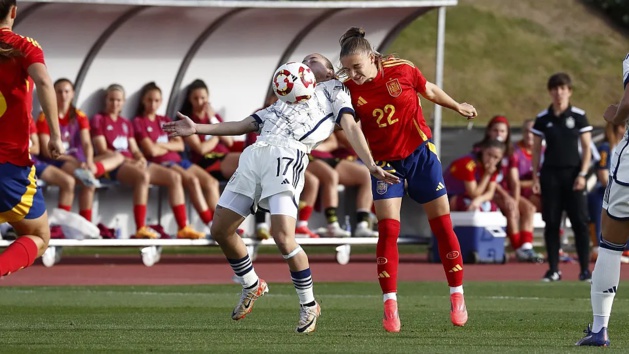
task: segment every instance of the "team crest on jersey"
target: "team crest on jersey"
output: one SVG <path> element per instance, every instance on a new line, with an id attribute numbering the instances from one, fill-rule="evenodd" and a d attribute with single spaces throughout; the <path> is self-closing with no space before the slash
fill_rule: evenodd
<path id="1" fill-rule="evenodd" d="M 575 121 L 573 117 L 568 117 L 565 123 L 567 128 L 571 129 L 575 127 Z"/>
<path id="2" fill-rule="evenodd" d="M 128 135 L 128 128 L 126 124 L 124 124 L 122 125 L 123 131 L 126 134 L 124 135 Z"/>
<path id="3" fill-rule="evenodd" d="M 376 188 L 376 192 L 380 195 L 384 195 L 387 192 L 388 188 L 388 187 L 386 183 L 387 182 L 379 181 L 378 180 Z"/>
<path id="4" fill-rule="evenodd" d="M 400 84 L 398 80 L 396 79 L 390 79 L 386 84 L 387 89 L 389 93 L 392 97 L 397 97 L 402 93 L 402 89 Z"/>

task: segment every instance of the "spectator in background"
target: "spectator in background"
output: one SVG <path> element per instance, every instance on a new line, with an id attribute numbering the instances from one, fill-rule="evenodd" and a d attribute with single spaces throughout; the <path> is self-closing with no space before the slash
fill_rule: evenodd
<path id="1" fill-rule="evenodd" d="M 123 87 L 117 84 L 112 84 L 106 89 L 105 109 L 103 113 L 98 114 L 91 120 L 93 140 L 97 155 L 119 153 L 124 156 L 125 160 L 120 167 L 109 173 L 109 177 L 122 183 L 133 187 L 134 217 L 137 229 L 135 238 L 159 238 L 158 232 L 146 226 L 146 218 L 149 184 L 153 184 L 168 187 L 169 199 L 179 230 L 177 234 L 177 238 L 198 238 L 200 233 L 193 230 L 187 225 L 187 215 L 181 176 L 172 170 L 157 164 L 149 164 L 140 150 L 134 137 L 134 131 L 130 122 L 120 115 L 125 101 L 125 93 Z"/>
<path id="2" fill-rule="evenodd" d="M 534 139 L 532 160 L 533 174 L 533 192 L 542 195 L 542 215 L 545 222 L 544 236 L 548 255 L 549 270 L 544 274 L 543 281 L 549 282 L 561 280 L 561 273 L 558 268 L 560 244 L 559 236 L 562 216 L 564 209 L 570 219 L 580 266 L 579 280 L 588 281 L 592 278 L 589 269 L 589 249 L 586 177 L 590 166 L 591 154 L 591 128 L 584 111 L 571 105 L 572 83 L 568 74 L 558 72 L 549 78 L 547 88 L 552 99 L 552 104 L 538 115 L 531 132 L 535 135 Z M 544 162 L 538 177 L 541 154 L 542 140 L 546 139 L 546 149 L 544 155 Z"/>
<path id="3" fill-rule="evenodd" d="M 508 120 L 503 116 L 494 116 L 487 125 L 484 138 L 481 143 L 491 140 L 497 140 L 505 143 L 506 149 L 499 168 L 495 194 L 493 200 L 506 218 L 507 222 L 506 231 L 512 247 L 516 254 L 516 258 L 521 261 L 538 262 L 544 258 L 533 250 L 533 222 L 536 209 L 534 205 L 526 199 L 521 197 L 521 188 L 519 176 L 518 155 L 514 153 L 514 147 L 511 141 L 511 132 Z"/>
<path id="4" fill-rule="evenodd" d="M 190 147 L 191 153 L 191 160 L 220 180 L 228 180 L 233 174 L 237 167 L 240 153 L 230 152 L 230 148 L 233 144 L 233 138 L 228 136 L 215 136 L 207 135 L 201 136 L 193 135 L 184 138 L 185 143 Z M 204 81 L 197 79 L 189 85 L 185 95 L 185 99 L 180 110 L 181 113 L 191 118 L 195 123 L 202 124 L 211 124 L 222 122 L 223 118 L 219 114 L 215 112 L 209 100 L 209 90 Z"/>
<path id="5" fill-rule="evenodd" d="M 541 195 L 533 193 L 532 187 L 533 185 L 532 149 L 534 140 L 534 136 L 531 130 L 534 123 L 534 119 L 528 119 L 523 122 L 522 131 L 522 139 L 514 145 L 513 153 L 517 158 L 517 165 L 520 183 L 520 190 L 521 198 L 525 198 L 535 206 L 537 212 L 541 212 Z M 542 146 L 541 157 L 544 154 L 545 146 Z"/>
<path id="6" fill-rule="evenodd" d="M 342 130 L 337 130 L 331 137 L 336 140 L 336 149 L 329 152 L 327 156 L 320 157 L 319 161 L 324 162 L 334 169 L 338 177 L 338 183 L 347 187 L 356 187 L 356 224 L 353 235 L 356 237 L 378 237 L 378 232 L 371 229 L 370 222 L 371 214 L 370 212 L 373 206 L 373 196 L 371 192 L 371 178 L 368 170 L 364 164 L 357 160 L 357 156 L 348 141 L 346 136 Z M 313 153 L 318 150 L 317 148 Z"/>
<path id="7" fill-rule="evenodd" d="M 614 154 L 619 143 L 622 139 L 626 131 L 625 124 L 615 124 L 607 122 L 605 129 L 603 142 L 598 147 L 598 151 L 600 155 L 600 159 L 596 165 L 597 182 L 593 189 L 588 194 L 588 208 L 590 220 L 590 238 L 594 246 L 592 250 L 592 258 L 596 259 L 598 252 L 598 239 L 602 232 L 601 223 L 601 217 L 603 198 L 609 180 L 610 172 L 611 158 Z M 627 256 L 626 250 L 622 256 Z"/>
<path id="8" fill-rule="evenodd" d="M 158 115 L 157 111 L 162 104 L 162 91 L 153 81 L 143 86 L 140 92 L 140 100 L 133 123 L 136 140 L 145 156 L 147 156 L 149 161 L 169 168 L 180 176 L 184 185 L 188 191 L 192 203 L 203 222 L 207 225 L 211 223 L 219 194 L 219 185 L 218 181 L 197 165 L 193 164 L 188 160 L 182 159 L 178 152 L 184 151 L 184 145 L 181 137 L 169 138 L 167 133 L 162 130 L 162 124 L 171 121 L 168 117 Z M 181 234 L 182 238 L 203 238 L 193 230 L 189 229 Z"/>
<path id="9" fill-rule="evenodd" d="M 330 151 L 337 149 L 337 141 L 335 135 L 333 134 L 316 146 L 311 152 L 309 156 L 310 163 L 308 165 L 307 170 L 314 175 L 319 180 L 321 201 L 328 226 L 316 230 L 318 235 L 326 237 L 350 237 L 351 233 L 341 227 L 338 221 L 337 211 L 338 207 L 338 195 L 339 175 L 335 168 L 326 162 L 330 161 L 335 164 L 334 159 Z"/>
<path id="10" fill-rule="evenodd" d="M 485 140 L 476 145 L 476 152 L 467 155 L 457 159 L 451 163 L 444 175 L 444 179 L 450 202 L 450 209 L 456 211 L 496 211 L 498 206 L 493 202 L 495 191 L 498 185 L 496 181 L 500 170 L 502 158 L 504 157 L 506 147 L 506 143 L 496 140 Z"/>
<path id="11" fill-rule="evenodd" d="M 50 137 L 50 130 L 42 111 L 37 119 L 36 128 L 39 138 L 40 156 L 55 167 L 59 168 L 71 176 L 75 176 L 81 183 L 79 195 L 79 214 L 87 220 L 92 222 L 92 208 L 95 189 L 100 183 L 95 179 L 101 177 L 107 172 L 115 169 L 123 163 L 124 157 L 119 154 L 102 155 L 97 158 L 94 157 L 94 151 L 90 134 L 90 124 L 87 116 L 73 105 L 74 89 L 73 83 L 64 77 L 54 82 L 61 135 L 66 153 L 56 160 L 50 160 L 50 153 L 46 147 Z M 48 183 L 60 186 L 60 208 L 69 211 L 71 206 L 72 198 L 66 197 L 70 204 L 62 205 L 61 200 L 61 192 L 67 196 L 66 188 L 70 188 L 72 196 L 74 192 L 74 181 L 69 185 L 66 175 L 62 177 L 53 169 L 43 172 L 44 164 L 41 160 L 37 166 L 42 179 Z M 58 182 L 63 182 L 63 186 L 52 181 L 47 180 L 53 172 L 57 177 Z"/>
<path id="12" fill-rule="evenodd" d="M 73 203 L 74 197 L 75 180 L 73 176 L 65 172 L 61 169 L 39 157 L 41 150 L 41 146 L 36 125 L 33 119 L 30 119 L 30 125 L 29 129 L 30 135 L 30 145 L 29 150 L 34 164 L 37 177 L 48 184 L 59 187 L 58 204 L 58 208 L 66 211 L 70 211 Z"/>

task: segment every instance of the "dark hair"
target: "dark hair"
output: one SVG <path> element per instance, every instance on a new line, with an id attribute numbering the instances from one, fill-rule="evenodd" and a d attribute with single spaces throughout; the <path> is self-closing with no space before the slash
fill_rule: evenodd
<path id="1" fill-rule="evenodd" d="M 75 119 L 77 115 L 77 110 L 74 104 L 71 101 L 70 105 L 67 118 L 71 121 Z M 65 78 L 59 78 L 54 82 L 53 87 L 55 87 L 55 89 L 58 84 L 64 83 L 68 83 L 71 87 L 74 92 L 74 88 L 75 89 L 73 84 L 69 79 Z"/>
<path id="2" fill-rule="evenodd" d="M 491 140 L 483 141 L 477 145 L 478 149 L 475 154 L 477 156 L 475 156 L 478 161 L 482 161 L 482 157 L 483 153 L 486 149 L 494 148 L 498 148 L 499 149 L 505 153 L 507 147 L 505 143 L 494 139 L 495 140 Z M 500 169 L 502 161 L 502 159 L 498 162 L 496 168 Z"/>
<path id="3" fill-rule="evenodd" d="M 14 48 L 7 43 L 0 42 L 0 60 L 13 58 L 21 55 L 22 53 L 18 49 Z M 16 0 L 0 0 L 0 20 L 4 20 L 8 15 L 12 7 L 16 5 Z"/>
<path id="4" fill-rule="evenodd" d="M 135 117 L 143 116 L 144 114 L 145 108 L 143 102 L 145 95 L 151 91 L 157 91 L 161 94 L 162 93 L 161 89 L 157 86 L 155 82 L 150 82 L 146 84 L 140 89 L 140 97 L 138 105 L 136 111 Z"/>
<path id="5" fill-rule="evenodd" d="M 0 20 L 2 20 L 6 18 L 12 6 L 17 6 L 16 1 L 17 0 L 0 0 Z"/>
<path id="6" fill-rule="evenodd" d="M 380 68 L 382 59 L 382 55 L 375 50 L 373 48 L 368 40 L 364 38 L 366 33 L 364 29 L 357 27 L 351 27 L 340 37 L 339 42 L 341 47 L 340 58 L 355 54 L 362 53 L 372 54 L 375 55 L 377 67 Z"/>
<path id="7" fill-rule="evenodd" d="M 183 114 L 189 117 L 191 117 L 193 113 L 193 109 L 192 104 L 190 101 L 190 95 L 194 90 L 201 89 L 205 89 L 209 93 L 208 87 L 202 79 L 196 79 L 189 85 L 186 91 L 182 105 L 180 111 Z"/>
<path id="8" fill-rule="evenodd" d="M 549 91 L 555 88 L 562 86 L 568 86 L 571 90 L 572 88 L 572 82 L 570 77 L 567 73 L 561 72 L 559 73 L 554 74 L 548 79 L 547 88 Z"/>
<path id="9" fill-rule="evenodd" d="M 506 138 L 504 142 L 505 148 L 504 148 L 506 156 L 510 156 L 513 152 L 513 146 L 511 143 L 511 134 L 510 125 L 506 117 L 501 115 L 496 115 L 490 120 L 485 129 L 485 133 L 484 137 L 481 141 L 474 144 L 473 149 L 475 151 L 482 149 L 482 145 L 490 141 L 495 140 L 490 137 L 489 133 L 491 129 L 495 124 L 502 123 L 507 125 L 507 129 L 508 133 Z"/>

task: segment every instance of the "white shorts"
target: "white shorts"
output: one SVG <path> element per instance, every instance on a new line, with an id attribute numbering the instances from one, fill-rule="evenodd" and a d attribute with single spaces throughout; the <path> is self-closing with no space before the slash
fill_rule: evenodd
<path id="1" fill-rule="evenodd" d="M 622 220 L 629 219 L 629 143 L 626 134 L 618 145 L 612 157 L 608 185 L 605 192 L 603 200 L 603 209 L 607 210 L 607 214 L 612 218 Z"/>
<path id="2" fill-rule="evenodd" d="M 287 192 L 291 195 L 296 206 L 298 205 L 299 196 L 304 186 L 304 174 L 309 161 L 306 153 L 300 150 L 269 145 L 261 143 L 257 143 L 246 148 L 240 156 L 238 168 L 225 187 L 225 191 L 229 191 L 250 197 L 254 202 L 253 211 L 259 207 L 268 210 L 270 209 L 268 199 L 271 196 Z"/>

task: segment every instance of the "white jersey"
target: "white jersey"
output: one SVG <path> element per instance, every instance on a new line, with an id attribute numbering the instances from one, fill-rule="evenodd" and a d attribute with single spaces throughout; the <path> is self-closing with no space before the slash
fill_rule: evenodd
<path id="1" fill-rule="evenodd" d="M 261 124 L 260 135 L 255 144 L 265 144 L 297 148 L 308 153 L 321 142 L 328 138 L 334 131 L 335 124 L 338 124 L 343 113 L 355 114 L 348 91 L 340 81 L 334 79 L 316 84 L 314 96 L 308 101 L 296 104 L 287 104 L 279 100 L 274 104 L 253 114 L 253 117 Z"/>
<path id="2" fill-rule="evenodd" d="M 604 195 L 603 202 L 603 208 L 607 211 L 608 215 L 615 219 L 629 219 L 629 130 L 628 130 L 613 152 L 611 161 L 609 182 Z M 623 84 L 626 91 L 628 89 L 629 79 L 629 53 L 623 61 Z M 629 126 L 629 121 L 625 123 Z"/>

